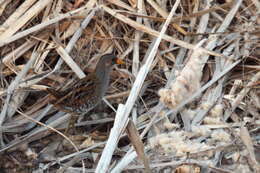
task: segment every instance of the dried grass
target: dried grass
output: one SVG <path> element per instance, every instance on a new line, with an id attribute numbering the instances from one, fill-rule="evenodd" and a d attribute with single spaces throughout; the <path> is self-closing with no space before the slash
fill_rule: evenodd
<path id="1" fill-rule="evenodd" d="M 188 170 L 195 172 L 256 172 L 260 170 L 259 158 L 260 96 L 259 24 L 260 4 L 255 0 L 213 1 L 174 1 L 134 0 L 116 1 L 76 0 L 72 1 L 58 0 L 54 1 L 16 0 L 0 1 L 0 48 L 1 52 L 0 101 L 0 170 L 7 172 L 38 172 L 42 171 L 57 172 L 138 172 L 154 172 L 175 171 L 184 172 Z M 105 101 L 108 105 L 101 110 L 95 109 L 77 123 L 77 135 L 67 137 L 62 134 L 71 115 L 57 110 L 49 104 L 49 97 L 45 91 L 47 87 L 65 88 L 73 82 L 92 72 L 99 57 L 107 52 L 112 52 L 125 60 L 126 65 L 116 67 L 111 75 L 112 80 Z M 100 112 L 105 112 L 105 117 L 95 116 Z M 126 137 L 126 126 L 129 139 Z M 117 110 L 114 114 L 113 107 Z M 131 118 L 131 124 L 127 124 Z"/>

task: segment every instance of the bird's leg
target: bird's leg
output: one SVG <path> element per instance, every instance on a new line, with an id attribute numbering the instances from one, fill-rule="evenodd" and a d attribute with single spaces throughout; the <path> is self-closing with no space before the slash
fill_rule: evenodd
<path id="1" fill-rule="evenodd" d="M 69 123 L 65 131 L 65 135 L 68 135 L 69 134 L 69 130 L 72 129 L 75 135 L 75 123 L 76 123 L 79 116 L 77 115 L 79 114 L 73 113 L 72 113 L 70 118 Z"/>
<path id="2" fill-rule="evenodd" d="M 105 104 L 102 102 L 97 105 L 97 109 L 96 109 L 98 113 L 97 112 L 97 117 L 95 118 L 100 119 L 105 117 L 105 111 L 104 113 L 105 108 Z"/>
<path id="3" fill-rule="evenodd" d="M 69 123 L 66 129 L 65 130 L 64 135 L 68 137 L 69 135 L 70 128 L 71 130 L 72 128 L 74 135 L 76 131 L 75 130 L 75 124 L 78 118 L 78 114 L 74 113 L 72 113 L 70 119 L 69 118 Z M 63 142 L 62 141 L 58 144 L 57 148 L 57 152 L 58 151 L 60 147 L 61 147 Z"/>

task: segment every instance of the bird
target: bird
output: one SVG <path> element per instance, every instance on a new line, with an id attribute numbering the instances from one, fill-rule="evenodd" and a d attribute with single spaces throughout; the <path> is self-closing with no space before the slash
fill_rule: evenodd
<path id="1" fill-rule="evenodd" d="M 47 92 L 49 93 L 50 103 L 59 110 L 68 113 L 72 114 L 70 122 L 68 127 L 65 132 L 65 133 L 72 125 L 74 129 L 75 120 L 78 115 L 85 114 L 95 108 L 101 102 L 103 97 L 104 97 L 109 85 L 110 75 L 112 68 L 115 64 L 124 64 L 124 61 L 119 58 L 113 54 L 106 54 L 102 56 L 98 62 L 94 71 L 85 77 L 77 81 L 69 86 L 63 90 L 58 90 L 51 88 L 47 88 Z M 74 119 L 72 118 L 74 115 Z"/>

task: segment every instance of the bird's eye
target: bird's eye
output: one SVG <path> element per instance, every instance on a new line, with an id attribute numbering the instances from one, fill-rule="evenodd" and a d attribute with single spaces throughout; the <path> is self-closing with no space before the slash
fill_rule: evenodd
<path id="1" fill-rule="evenodd" d="M 113 59 L 111 62 L 111 64 L 116 64 L 116 59 Z"/>

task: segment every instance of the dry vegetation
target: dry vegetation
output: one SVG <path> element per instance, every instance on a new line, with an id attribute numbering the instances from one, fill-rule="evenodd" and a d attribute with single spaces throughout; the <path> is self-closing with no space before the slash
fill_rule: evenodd
<path id="1" fill-rule="evenodd" d="M 0 172 L 59 172 L 136 172 L 221 173 L 246 173 L 260 171 L 260 89 L 260 51 L 259 47 L 260 23 L 260 3 L 256 0 L 175 0 L 101 0 L 0 0 L 0 50 L 1 55 L 0 72 Z M 113 71 L 111 84 L 102 108 L 97 108 L 86 115 L 77 122 L 75 135 L 64 136 L 63 132 L 71 115 L 57 110 L 49 102 L 49 96 L 45 91 L 47 87 L 63 88 L 94 70 L 98 58 L 103 54 L 112 52 L 125 60 L 126 64 L 118 66 Z"/>

